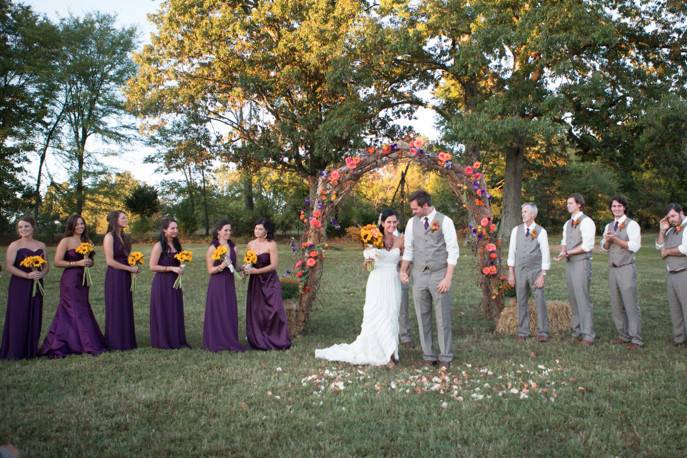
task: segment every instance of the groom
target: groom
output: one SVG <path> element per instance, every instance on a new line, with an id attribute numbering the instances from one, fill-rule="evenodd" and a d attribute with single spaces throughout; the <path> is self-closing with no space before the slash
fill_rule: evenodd
<path id="1" fill-rule="evenodd" d="M 425 362 L 429 365 L 436 365 L 437 361 L 442 368 L 448 368 L 453 358 L 452 347 L 452 300 L 450 292 L 453 272 L 459 256 L 457 237 L 453 221 L 448 217 L 438 212 L 432 206 L 431 197 L 424 189 L 412 193 L 409 199 L 411 210 L 414 216 L 408 221 L 405 232 L 405 244 L 400 273 L 400 278 L 403 283 L 409 283 L 409 266 L 412 261 L 413 295 L 419 329 L 419 334 Z M 434 309 L 437 327 L 437 335 L 440 353 L 437 358 L 432 339 L 432 309 Z"/>

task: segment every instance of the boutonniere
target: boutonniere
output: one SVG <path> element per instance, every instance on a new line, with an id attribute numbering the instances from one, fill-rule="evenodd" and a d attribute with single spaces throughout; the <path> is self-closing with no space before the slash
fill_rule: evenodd
<path id="1" fill-rule="evenodd" d="M 431 232 L 437 232 L 440 228 L 438 222 L 433 222 L 430 228 Z"/>
<path id="2" fill-rule="evenodd" d="M 532 229 L 531 233 L 530 233 L 531 235 L 531 237 L 534 241 L 537 237 L 538 233 L 536 229 Z"/>
<path id="3" fill-rule="evenodd" d="M 679 224 L 681 225 L 676 226 L 675 230 L 678 234 L 679 233 L 684 229 L 684 224 Z"/>
<path id="4" fill-rule="evenodd" d="M 580 220 L 578 219 L 576 220 L 572 220 L 571 224 L 573 228 L 575 228 L 580 225 Z"/>
<path id="5" fill-rule="evenodd" d="M 625 224 L 623 223 L 619 223 L 618 228 L 620 230 L 624 230 L 625 226 Z"/>

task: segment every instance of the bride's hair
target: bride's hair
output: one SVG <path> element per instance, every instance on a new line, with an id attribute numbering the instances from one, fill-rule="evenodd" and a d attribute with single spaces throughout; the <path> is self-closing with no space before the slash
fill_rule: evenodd
<path id="1" fill-rule="evenodd" d="M 382 234 L 384 234 L 384 230 L 383 223 L 391 216 L 396 216 L 398 219 L 398 214 L 395 210 L 388 208 L 382 211 L 379 217 L 379 229 Z"/>

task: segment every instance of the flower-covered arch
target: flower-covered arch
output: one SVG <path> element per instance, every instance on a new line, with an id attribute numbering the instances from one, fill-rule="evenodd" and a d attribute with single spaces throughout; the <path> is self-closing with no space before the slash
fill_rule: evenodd
<path id="1" fill-rule="evenodd" d="M 456 198 L 462 202 L 474 224 L 468 224 L 473 238 L 475 251 L 478 255 L 479 283 L 483 293 L 481 307 L 489 319 L 497 319 L 503 307 L 502 282 L 499 275 L 501 263 L 499 245 L 496 235 L 497 227 L 494 222 L 490 204 L 491 197 L 487 190 L 479 161 L 467 166 L 455 165 L 452 155 L 444 151 L 436 153 L 423 149 L 423 141 L 418 139 L 408 143 L 385 144 L 380 147 L 370 146 L 366 150 L 355 152 L 345 157 L 345 166 L 321 172 L 315 199 L 311 199 L 309 208 L 301 212 L 300 219 L 305 226 L 294 269 L 300 284 L 300 293 L 297 309 L 291 311 L 290 322 L 293 334 L 300 333 L 308 319 L 311 308 L 316 296 L 322 271 L 326 245 L 326 225 L 332 212 L 340 201 L 350 192 L 361 177 L 371 171 L 403 159 L 411 159 L 425 169 L 438 171 L 447 181 Z"/>

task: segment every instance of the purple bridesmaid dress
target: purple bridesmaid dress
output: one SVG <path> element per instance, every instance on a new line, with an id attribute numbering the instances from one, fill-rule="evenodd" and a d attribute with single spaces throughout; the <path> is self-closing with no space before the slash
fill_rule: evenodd
<path id="1" fill-rule="evenodd" d="M 70 355 L 87 353 L 93 355 L 97 355 L 105 351 L 105 340 L 94 316 L 89 301 L 89 287 L 82 285 L 84 267 L 66 267 L 60 279 L 60 301 L 46 337 L 39 353 L 54 359 Z M 64 261 L 80 261 L 84 257 L 71 249 L 65 253 Z"/>
<path id="2" fill-rule="evenodd" d="M 183 294 L 182 289 L 174 289 L 173 285 L 177 278 L 177 274 L 173 272 L 155 272 L 151 288 L 150 311 L 150 339 L 152 347 L 164 349 L 178 349 L 182 347 L 191 347 L 186 343 L 183 302 Z M 174 258 L 175 253 L 163 254 L 160 257 L 158 264 L 162 266 L 179 266 L 180 262 Z"/>
<path id="3" fill-rule="evenodd" d="M 225 350 L 236 351 L 245 351 L 244 347 L 240 343 L 238 335 L 238 324 L 237 301 L 234 274 L 226 267 L 223 271 L 210 276 L 207 292 L 202 344 L 203 348 L 213 352 L 217 352 Z M 235 245 L 230 239 L 229 246 L 231 263 L 236 267 L 236 258 Z M 219 242 L 215 240 L 212 245 L 216 248 L 219 246 Z M 222 261 L 215 261 L 213 265 L 218 266 Z"/>
<path id="4" fill-rule="evenodd" d="M 104 295 L 105 303 L 105 337 L 109 350 L 124 350 L 135 349 L 137 345 L 136 339 L 131 284 L 132 280 L 130 272 L 113 268 L 108 266 L 105 277 Z M 129 252 L 118 236 L 113 236 L 113 257 L 117 262 L 127 265 Z"/>
<path id="5" fill-rule="evenodd" d="M 7 304 L 2 341 L 0 348 L 0 359 L 26 359 L 36 357 L 38 353 L 38 344 L 41 330 L 43 298 L 39 291 L 32 298 L 33 286 L 33 280 L 23 278 L 12 275 L 9 283 Z M 35 251 L 25 248 L 21 248 L 17 252 L 14 267 L 28 273 L 31 269 L 20 267 L 20 262 L 28 256 L 43 255 L 42 249 Z"/>
<path id="6" fill-rule="evenodd" d="M 281 285 L 276 270 L 264 273 L 250 275 L 247 294 L 246 328 L 248 341 L 252 348 L 263 350 L 288 349 L 291 345 L 288 329 L 288 323 L 282 299 Z M 261 253 L 258 258 L 254 268 L 261 268 L 270 264 L 270 253 Z"/>

